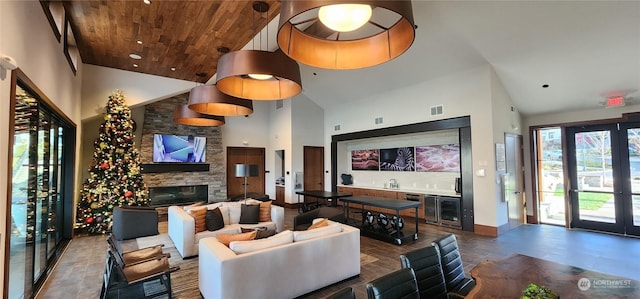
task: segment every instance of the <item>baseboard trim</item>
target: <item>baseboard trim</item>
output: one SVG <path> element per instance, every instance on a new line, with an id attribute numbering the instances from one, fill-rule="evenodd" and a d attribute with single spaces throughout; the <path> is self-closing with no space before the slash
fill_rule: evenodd
<path id="1" fill-rule="evenodd" d="M 479 235 L 493 237 L 497 237 L 498 235 L 498 228 L 496 227 L 474 224 L 474 233 Z"/>

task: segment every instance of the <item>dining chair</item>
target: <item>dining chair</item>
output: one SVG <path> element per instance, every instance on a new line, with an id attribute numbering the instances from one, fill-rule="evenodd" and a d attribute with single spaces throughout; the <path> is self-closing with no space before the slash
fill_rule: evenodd
<path id="1" fill-rule="evenodd" d="M 413 269 L 409 268 L 403 268 L 380 277 L 370 282 L 366 285 L 368 299 L 419 299 L 420 297 L 415 274 Z"/>
<path id="2" fill-rule="evenodd" d="M 441 263 L 441 259 L 438 247 L 434 246 L 429 246 L 417 249 L 416 249 L 400 255 L 400 259 L 402 268 L 409 268 L 413 269 L 416 277 L 420 298 L 444 299 L 448 298 L 446 284 Z"/>
<path id="3" fill-rule="evenodd" d="M 448 294 L 453 294 L 459 296 L 466 296 L 475 286 L 475 280 L 465 276 L 463 265 L 458 245 L 457 240 L 454 234 L 451 234 L 436 240 L 431 245 L 438 247 L 441 257 L 441 262 L 445 279 Z"/>
<path id="4" fill-rule="evenodd" d="M 329 295 L 326 299 L 355 299 L 355 293 L 352 287 L 346 287 L 333 294 Z"/>

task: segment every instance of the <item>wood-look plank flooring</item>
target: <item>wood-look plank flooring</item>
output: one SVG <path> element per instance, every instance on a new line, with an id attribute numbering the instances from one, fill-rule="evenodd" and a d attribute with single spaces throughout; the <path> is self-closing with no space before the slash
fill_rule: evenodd
<path id="1" fill-rule="evenodd" d="M 640 281 L 640 239 L 576 230 L 570 230 L 560 227 L 545 225 L 523 225 L 497 238 L 486 237 L 458 230 L 420 223 L 419 228 L 419 238 L 416 242 L 399 246 L 365 237 L 361 237 L 361 252 L 366 255 L 362 265 L 360 276 L 341 282 L 306 295 L 300 298 L 323 298 L 345 287 L 354 287 L 358 299 L 366 298 L 366 283 L 378 277 L 400 268 L 399 255 L 410 250 L 430 245 L 431 241 L 450 233 L 456 234 L 467 275 L 476 264 L 485 260 L 500 259 L 515 253 L 519 253 L 552 261 Z M 97 298 L 100 290 L 102 273 L 106 256 L 105 236 L 79 236 L 74 238 L 42 289 L 35 298 Z M 297 211 L 293 209 L 285 209 L 285 229 L 290 229 Z M 166 221 L 159 224 L 159 230 L 166 233 L 167 225 Z M 407 220 L 406 227 L 411 229 L 414 224 Z"/>

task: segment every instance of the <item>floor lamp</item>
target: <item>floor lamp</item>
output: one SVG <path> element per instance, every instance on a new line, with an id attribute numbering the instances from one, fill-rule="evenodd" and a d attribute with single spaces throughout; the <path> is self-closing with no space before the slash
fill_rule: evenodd
<path id="1" fill-rule="evenodd" d="M 247 193 L 247 184 L 248 186 L 247 179 L 249 177 L 253 177 L 258 176 L 258 167 L 257 165 L 245 164 L 235 164 L 235 177 L 243 177 L 244 179 L 244 197 L 245 203 L 246 205 Z"/>

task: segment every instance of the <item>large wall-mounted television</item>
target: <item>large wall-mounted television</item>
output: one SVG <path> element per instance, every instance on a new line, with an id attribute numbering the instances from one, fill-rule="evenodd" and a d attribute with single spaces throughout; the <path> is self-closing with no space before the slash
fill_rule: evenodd
<path id="1" fill-rule="evenodd" d="M 153 162 L 160 163 L 164 162 L 183 163 L 204 163 L 206 154 L 206 137 L 186 136 L 159 134 L 154 134 L 153 149 Z"/>

